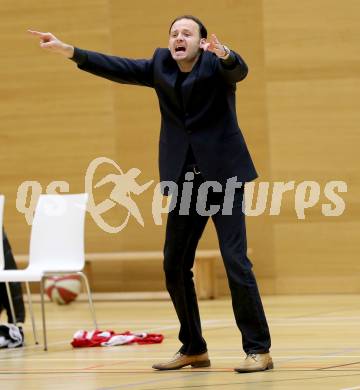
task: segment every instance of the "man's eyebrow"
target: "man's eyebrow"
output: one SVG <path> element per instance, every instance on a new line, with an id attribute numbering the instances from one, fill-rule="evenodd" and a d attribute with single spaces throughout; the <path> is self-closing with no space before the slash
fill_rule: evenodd
<path id="1" fill-rule="evenodd" d="M 185 28 L 181 31 L 192 33 L 192 31 L 186 28 Z M 170 32 L 171 34 L 176 32 L 177 34 L 178 30 L 177 29 L 175 30 L 173 30 Z"/>

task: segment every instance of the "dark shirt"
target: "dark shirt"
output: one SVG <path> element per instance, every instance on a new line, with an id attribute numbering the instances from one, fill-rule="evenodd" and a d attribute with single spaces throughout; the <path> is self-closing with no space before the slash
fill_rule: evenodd
<path id="1" fill-rule="evenodd" d="M 180 101 L 182 110 L 182 114 L 183 122 L 185 122 L 185 110 L 182 92 L 181 88 L 183 83 L 186 79 L 190 73 L 191 72 L 183 72 L 179 71 L 175 86 L 175 91 L 179 101 Z M 195 165 L 196 163 L 195 157 L 190 143 L 189 142 L 189 146 L 185 162 L 185 166 L 191 165 Z"/>

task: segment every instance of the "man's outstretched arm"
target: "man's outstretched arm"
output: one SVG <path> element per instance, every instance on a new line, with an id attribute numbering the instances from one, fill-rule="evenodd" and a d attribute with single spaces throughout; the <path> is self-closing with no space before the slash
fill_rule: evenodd
<path id="1" fill-rule="evenodd" d="M 61 54 L 77 63 L 80 69 L 91 73 L 97 76 L 103 77 L 116 82 L 127 84 L 139 85 L 153 87 L 153 79 L 152 60 L 140 59 L 130 59 L 122 57 L 112 56 L 96 52 L 80 49 L 65 43 L 61 41 L 51 33 L 44 33 L 32 30 L 28 30 L 31 34 L 40 38 L 40 47 L 47 51 Z"/>

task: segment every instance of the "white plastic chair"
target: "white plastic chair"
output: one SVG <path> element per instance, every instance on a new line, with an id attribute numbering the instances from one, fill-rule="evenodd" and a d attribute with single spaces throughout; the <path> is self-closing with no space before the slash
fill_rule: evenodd
<path id="1" fill-rule="evenodd" d="M 47 342 L 44 297 L 44 280 L 49 276 L 61 274 L 75 273 L 80 275 L 84 281 L 88 297 L 95 330 L 98 328 L 89 285 L 87 277 L 82 271 L 85 265 L 84 242 L 84 231 L 85 217 L 88 194 L 79 194 L 67 195 L 40 195 L 35 212 L 31 232 L 29 258 L 29 266 L 23 270 L 8 270 L 0 271 L 0 282 L 40 282 L 40 288 L 44 344 L 44 349 L 47 350 Z"/>

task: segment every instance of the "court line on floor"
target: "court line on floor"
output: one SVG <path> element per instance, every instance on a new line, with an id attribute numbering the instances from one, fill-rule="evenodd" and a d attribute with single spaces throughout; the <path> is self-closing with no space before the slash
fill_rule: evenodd
<path id="1" fill-rule="evenodd" d="M 75 357 L 71 358 L 55 358 L 47 357 L 31 358 L 27 358 L 26 361 L 43 361 L 47 362 L 52 361 L 56 362 L 57 361 L 95 361 L 99 360 L 104 361 L 124 361 L 128 360 L 137 361 L 144 361 L 156 359 L 161 360 L 168 360 L 168 356 L 161 357 L 159 353 L 155 356 L 145 357 L 123 357 L 109 358 L 101 356 L 98 357 L 88 358 Z M 345 359 L 360 358 L 360 355 L 296 355 L 280 356 L 272 355 L 273 360 L 300 359 L 329 359 L 340 358 Z M 233 356 L 211 356 L 211 359 L 215 361 L 218 360 L 229 360 L 236 359 L 239 357 L 235 355 Z M 18 360 L 21 361 L 25 360 L 23 356 L 19 356 L 19 357 L 15 359 L 10 360 L 14 361 Z M 346 365 L 355 364 L 359 364 L 360 360 L 356 362 L 343 364 Z M 0 361 L 6 361 L 9 359 L 4 359 L 0 358 Z M 117 347 L 109 347 L 114 349 Z"/>
<path id="2" fill-rule="evenodd" d="M 54 371 L 48 369 L 33 371 L 30 369 L 26 371 L 24 370 L 16 370 L 4 372 L 0 372 L 0 379 L 2 380 L 7 377 L 11 378 L 11 377 L 19 375 L 36 375 L 40 376 L 53 375 L 87 375 L 107 375 L 112 374 L 120 376 L 125 375 L 134 374 L 138 375 L 142 374 L 147 375 L 156 373 L 153 369 L 150 368 L 146 369 L 116 369 L 98 370 L 76 369 L 69 371 L 71 369 Z M 198 369 L 190 369 L 172 370 L 171 372 L 177 375 L 182 375 L 185 373 L 197 373 L 201 372 L 209 374 L 228 373 L 234 373 L 234 367 L 229 367 L 225 368 L 211 368 L 206 371 Z M 307 372 L 311 373 L 320 371 L 319 370 L 306 368 L 300 369 L 276 369 L 276 374 L 287 373 L 302 373 Z M 360 373 L 354 374 L 352 373 L 356 370 L 344 370 L 327 371 L 332 373 L 336 372 L 343 373 L 349 373 L 342 376 L 360 375 Z"/>
<path id="3" fill-rule="evenodd" d="M 183 386 L 172 386 L 171 389 L 174 390 L 178 389 L 207 388 L 220 388 L 228 386 L 239 385 L 251 385 L 262 384 L 266 383 L 275 384 L 281 382 L 285 382 L 302 381 L 334 378 L 356 376 L 360 376 L 360 374 L 352 374 L 348 375 L 333 375 L 329 376 L 329 375 L 325 376 L 309 377 L 301 378 L 303 377 L 283 379 L 265 380 L 261 379 L 261 380 L 252 381 L 232 382 L 211 384 L 207 384 Z M 147 390 L 168 390 L 168 388 L 162 387 L 156 387 L 152 389 L 148 388 Z M 101 388 L 96 390 L 113 390 L 122 388 L 120 387 L 113 387 L 115 388 L 103 389 Z M 270 370 L 267 374 L 271 374 Z M 245 375 L 243 374 L 235 374 L 238 375 Z M 350 389 L 342 389 L 345 390 L 352 390 Z"/>
<path id="4" fill-rule="evenodd" d="M 319 371 L 328 370 L 330 369 L 343 367 L 353 365 L 360 364 L 360 361 L 355 362 L 349 363 L 339 365 L 335 365 L 327 367 L 320 368 L 318 369 Z"/>
<path id="5" fill-rule="evenodd" d="M 360 316 L 349 316 L 345 317 L 339 316 L 324 317 L 318 316 L 309 316 L 309 318 L 305 315 L 300 317 L 268 317 L 268 322 L 274 325 L 286 325 L 290 323 L 297 324 L 307 322 L 313 325 L 313 321 L 319 321 L 319 323 L 327 322 L 327 323 L 332 321 L 336 323 L 346 321 L 352 321 L 356 322 L 360 321 Z M 74 325 L 75 327 L 79 322 L 62 320 L 61 325 L 60 325 L 58 320 L 47 320 L 48 327 L 55 329 L 63 329 Z M 129 319 L 125 321 L 121 320 L 117 321 L 109 321 L 99 322 L 103 326 L 109 326 L 125 324 L 143 324 L 145 320 Z M 214 320 L 210 319 L 204 320 L 201 322 L 205 322 L 209 321 L 228 325 L 235 324 L 235 319 L 226 317 L 227 318 L 223 318 Z M 174 324 L 178 324 L 177 320 L 167 320 L 164 319 L 160 320 L 148 320 L 149 325 L 155 323 L 159 324 L 163 323 Z M 26 327 L 25 330 L 31 332 L 30 327 Z"/>
<path id="6" fill-rule="evenodd" d="M 147 385 L 155 383 L 167 382 L 171 382 L 180 379 L 175 377 L 174 378 L 170 378 L 156 379 L 139 382 L 124 384 L 97 388 L 97 390 L 113 390 L 126 388 L 130 388 L 141 385 Z M 203 372 L 197 372 L 187 375 L 182 375 L 181 379 L 183 379 L 189 377 L 193 378 L 196 376 L 200 376 L 206 374 Z"/>

